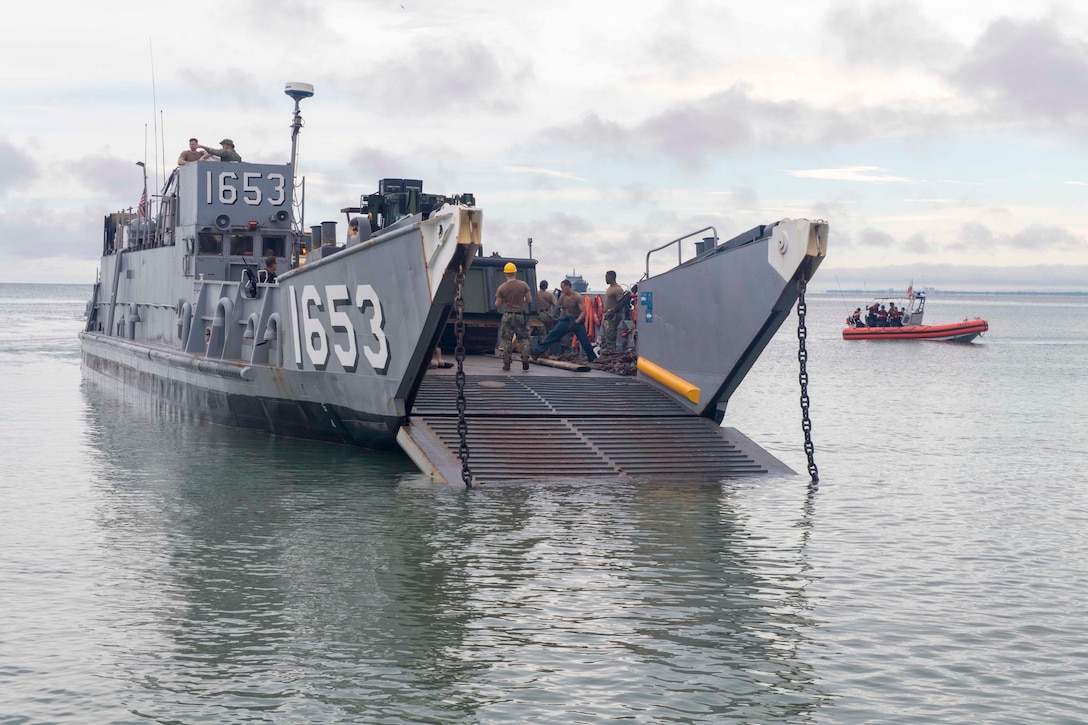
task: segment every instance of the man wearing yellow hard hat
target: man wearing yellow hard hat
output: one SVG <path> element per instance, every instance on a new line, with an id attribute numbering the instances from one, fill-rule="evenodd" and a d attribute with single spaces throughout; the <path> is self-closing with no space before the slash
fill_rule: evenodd
<path id="1" fill-rule="evenodd" d="M 517 278 L 517 269 L 515 263 L 507 262 L 503 270 L 507 280 L 496 290 L 495 306 L 503 310 L 501 325 L 501 348 L 503 359 L 503 370 L 507 372 L 511 369 L 513 341 L 516 336 L 521 357 L 523 370 L 529 370 L 529 336 L 527 317 L 532 300 L 531 291 L 527 283 Z"/>

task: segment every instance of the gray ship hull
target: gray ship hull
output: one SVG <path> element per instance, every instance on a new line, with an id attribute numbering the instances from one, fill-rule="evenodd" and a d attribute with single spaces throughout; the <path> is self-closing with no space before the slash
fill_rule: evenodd
<path id="1" fill-rule="evenodd" d="M 270 389 L 271 377 L 262 371 L 240 366 L 225 366 L 221 371 L 208 366 L 194 367 L 192 358 L 168 351 L 132 345 L 86 332 L 83 337 L 83 368 L 86 375 L 101 383 L 116 384 L 127 393 L 132 390 L 146 396 L 146 401 L 154 405 L 165 405 L 195 420 L 289 437 L 309 439 L 379 449 L 396 449 L 395 434 L 403 420 L 397 417 L 375 415 L 334 403 L 272 396 L 260 393 Z M 257 382 L 258 377 L 268 378 L 265 382 Z"/>
<path id="2" fill-rule="evenodd" d="M 480 246 L 482 211 L 463 205 L 447 204 L 427 215 L 412 214 L 347 247 L 321 247 L 309 253 L 309 261 L 266 283 L 257 281 L 255 262 L 266 245 L 281 250 L 285 267 L 290 253 L 272 212 L 268 226 L 248 221 L 239 229 L 220 221 L 220 234 L 205 222 L 223 213 L 217 208 L 191 210 L 192 222 L 173 225 L 173 237 L 120 246 L 109 236 L 94 299 L 89 303 L 87 329 L 81 334 L 83 367 L 91 374 L 146 393 L 202 420 L 277 434 L 374 447 L 395 447 L 396 430 L 406 419 L 410 403 L 453 304 L 459 271 L 467 270 Z M 179 195 L 184 197 L 185 181 L 202 181 L 199 166 L 226 166 L 202 162 L 181 168 Z M 267 176 L 274 167 L 230 163 L 232 173 Z M 261 212 L 247 208 L 247 215 L 261 219 Z"/>

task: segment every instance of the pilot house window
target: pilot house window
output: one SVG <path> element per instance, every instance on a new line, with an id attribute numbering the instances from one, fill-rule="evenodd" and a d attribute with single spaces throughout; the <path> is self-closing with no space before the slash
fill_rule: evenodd
<path id="1" fill-rule="evenodd" d="M 284 236 L 263 236 L 262 242 L 264 249 L 263 256 L 269 256 L 284 257 L 286 249 L 286 240 Z"/>
<path id="2" fill-rule="evenodd" d="M 232 234 L 230 240 L 230 255 L 235 256 L 252 256 L 253 252 L 253 235 L 244 234 Z"/>
<path id="3" fill-rule="evenodd" d="M 198 253 L 204 255 L 217 255 L 221 254 L 222 248 L 222 234 L 206 232 L 201 232 L 198 238 L 199 242 Z"/>

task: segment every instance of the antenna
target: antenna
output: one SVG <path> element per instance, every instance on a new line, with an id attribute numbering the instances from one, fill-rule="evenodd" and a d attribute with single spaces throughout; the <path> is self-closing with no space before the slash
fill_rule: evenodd
<path id="1" fill-rule="evenodd" d="M 287 82 L 284 90 L 285 94 L 294 100 L 294 115 L 292 124 L 291 155 L 289 163 L 291 167 L 292 181 L 292 189 L 297 188 L 297 144 L 299 132 L 304 124 L 300 114 L 300 105 L 301 101 L 314 95 L 313 84 L 298 82 Z M 305 200 L 305 184 L 303 180 L 300 209 L 301 213 L 298 219 L 294 218 L 294 207 L 298 202 L 292 199 L 292 228 L 294 240 L 293 246 L 297 255 L 302 237 L 302 222 L 304 218 Z"/>
<path id="2" fill-rule="evenodd" d="M 292 146 L 290 164 L 292 167 L 292 172 L 294 175 L 297 159 L 297 138 L 303 124 L 299 105 L 301 101 L 314 95 L 313 84 L 297 82 L 288 82 L 285 87 L 284 93 L 294 99 L 295 104 L 294 111 L 294 116 L 292 126 Z"/>
<path id="3" fill-rule="evenodd" d="M 165 168 L 166 164 L 165 143 L 165 130 L 163 110 L 159 108 L 160 120 L 160 128 L 162 132 L 160 139 L 160 145 L 162 153 L 162 174 L 161 181 L 157 180 L 157 187 L 160 191 L 160 195 L 165 183 L 167 173 Z"/>
<path id="4" fill-rule="evenodd" d="M 153 122 L 155 125 L 155 143 L 153 147 L 155 156 L 155 181 L 157 187 L 159 184 L 159 154 L 158 150 L 159 132 L 159 127 L 158 120 L 155 116 L 158 110 L 155 77 L 152 38 L 149 34 L 149 53 L 151 68 L 153 99 Z"/>

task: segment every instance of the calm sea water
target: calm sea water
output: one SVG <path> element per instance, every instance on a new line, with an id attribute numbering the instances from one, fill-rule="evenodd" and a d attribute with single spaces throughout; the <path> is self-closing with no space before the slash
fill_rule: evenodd
<path id="1" fill-rule="evenodd" d="M 805 476 L 717 481 L 682 486 L 572 480 L 475 492 L 430 483 L 404 458 L 209 427 L 142 406 L 81 379 L 77 336 L 89 287 L 0 284 L 0 723 L 967 723 L 1088 723 L 1088 465 L 1082 412 L 1088 403 L 1088 297 L 932 297 L 926 319 L 935 323 L 982 315 L 992 330 L 974 345 L 841 341 L 841 319 L 864 300 L 810 294 L 808 319 L 813 433 L 821 483 L 812 491 Z M 800 421 L 795 321 L 791 318 L 735 396 L 726 419 L 800 472 L 806 469 Z M 526 467 L 547 453 L 545 441 L 525 454 Z"/>

